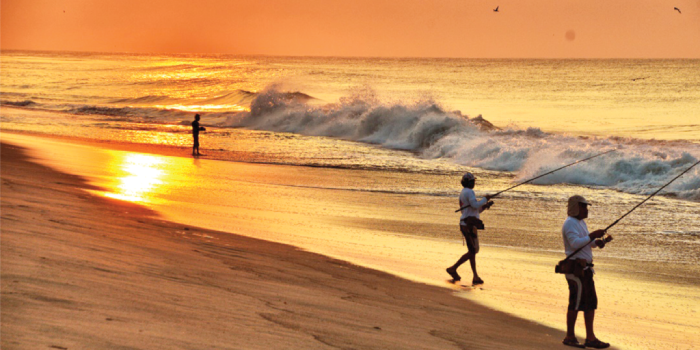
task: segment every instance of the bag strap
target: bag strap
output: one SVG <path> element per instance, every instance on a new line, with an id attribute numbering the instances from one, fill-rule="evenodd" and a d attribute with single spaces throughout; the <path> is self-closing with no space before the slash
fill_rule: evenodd
<path id="1" fill-rule="evenodd" d="M 567 260 L 578 253 L 580 251 L 591 243 L 594 239 L 590 238 L 589 242 L 572 253 L 567 256 L 564 260 Z"/>

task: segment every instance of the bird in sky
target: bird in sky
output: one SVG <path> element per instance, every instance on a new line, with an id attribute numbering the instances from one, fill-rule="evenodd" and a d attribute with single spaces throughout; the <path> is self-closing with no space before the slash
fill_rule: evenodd
<path id="1" fill-rule="evenodd" d="M 498 12 L 500 6 L 498 6 L 492 11 L 497 12 Z"/>
<path id="2" fill-rule="evenodd" d="M 680 14 L 681 14 L 681 10 L 679 8 L 675 7 L 674 6 L 674 10 L 678 11 L 679 13 Z"/>

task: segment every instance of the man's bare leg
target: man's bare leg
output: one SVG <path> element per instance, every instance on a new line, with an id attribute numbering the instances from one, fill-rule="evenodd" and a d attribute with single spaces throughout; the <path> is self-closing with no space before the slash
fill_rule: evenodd
<path id="1" fill-rule="evenodd" d="M 572 310 L 568 310 L 567 315 L 567 332 L 565 340 L 566 339 L 572 339 L 570 340 L 576 339 L 575 332 L 575 326 L 577 318 L 578 312 L 579 311 Z"/>
<path id="2" fill-rule="evenodd" d="M 595 340 L 597 339 L 594 333 L 593 327 L 595 312 L 595 310 L 584 311 L 584 316 L 586 331 L 587 337 L 586 335 L 586 340 L 591 341 Z"/>

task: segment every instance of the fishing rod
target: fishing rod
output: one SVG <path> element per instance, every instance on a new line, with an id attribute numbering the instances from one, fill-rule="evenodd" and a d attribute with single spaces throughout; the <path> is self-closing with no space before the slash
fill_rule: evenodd
<path id="1" fill-rule="evenodd" d="M 698 161 L 680 174 L 667 183 L 649 196 L 644 200 L 638 204 L 607 227 L 603 231 L 607 232 L 607 231 L 614 226 L 621 220 L 633 211 L 657 194 L 666 187 L 696 166 L 696 165 L 700 164 L 700 161 Z"/>
<path id="2" fill-rule="evenodd" d="M 544 176 L 548 175 L 557 171 L 576 164 L 592 159 L 611 152 L 615 151 L 615 149 L 610 150 L 575 162 L 561 167 L 523 182 L 501 191 L 489 197 L 493 198 L 505 192 L 520 186 L 528 183 Z M 470 206 L 471 205 L 467 205 L 455 211 L 458 212 Z"/>
<path id="3" fill-rule="evenodd" d="M 644 200 L 638 204 L 607 227 L 603 230 L 607 235 L 607 231 L 614 226 L 621 220 L 644 203 L 657 194 L 666 187 L 697 165 L 700 164 L 700 161 L 698 161 L 680 174 L 667 183 L 649 196 Z M 567 256 L 563 261 L 567 260 L 573 256 L 595 239 L 591 238 L 589 243 L 578 249 L 572 253 Z M 613 240 L 612 236 L 608 235 L 607 237 L 603 238 L 604 242 L 607 243 Z"/>

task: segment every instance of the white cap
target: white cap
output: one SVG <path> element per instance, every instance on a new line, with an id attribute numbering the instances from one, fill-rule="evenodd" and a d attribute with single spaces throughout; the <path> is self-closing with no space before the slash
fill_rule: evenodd
<path id="1" fill-rule="evenodd" d="M 592 205 L 585 198 L 579 195 L 574 195 L 568 199 L 568 203 L 567 214 L 569 216 L 575 217 L 579 215 L 579 204 L 581 204 Z"/>

